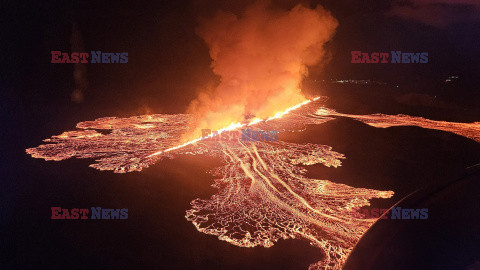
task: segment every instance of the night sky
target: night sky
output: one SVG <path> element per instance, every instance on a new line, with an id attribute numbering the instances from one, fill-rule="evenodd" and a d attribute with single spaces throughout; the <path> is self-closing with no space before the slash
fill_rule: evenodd
<path id="1" fill-rule="evenodd" d="M 147 108 L 156 112 L 182 112 L 200 87 L 215 82 L 216 78 L 210 68 L 210 59 L 206 45 L 195 33 L 198 22 L 213 15 L 218 8 L 240 14 L 249 1 L 136 1 L 132 3 L 112 1 L 61 1 L 5 4 L 9 8 L 3 9 L 1 38 L 3 71 L 1 80 L 7 96 L 1 100 L 12 99 L 26 101 L 54 101 L 58 104 L 70 104 L 69 97 L 74 86 L 72 64 L 54 65 L 50 63 L 50 50 L 71 51 L 72 23 L 77 25 L 86 51 L 129 52 L 129 65 L 87 65 L 87 88 L 83 106 L 116 107 L 122 112 L 131 112 L 140 108 Z M 460 75 L 463 84 L 456 95 L 479 99 L 477 92 L 480 49 L 480 10 L 473 5 L 450 5 L 443 3 L 431 5 L 444 7 L 438 17 L 446 21 L 446 25 L 432 25 L 421 21 L 391 15 L 393 3 L 389 1 L 313 1 L 305 4 L 313 6 L 319 2 L 340 22 L 335 37 L 326 45 L 331 56 L 329 63 L 310 69 L 309 79 L 372 79 L 410 86 L 413 91 L 433 93 L 440 90 L 437 84 L 450 75 Z M 378 65 L 350 64 L 352 49 L 367 52 L 389 52 L 396 49 L 405 52 L 429 52 L 429 64 Z M 273 1 L 276 8 L 292 8 L 298 1 Z"/>

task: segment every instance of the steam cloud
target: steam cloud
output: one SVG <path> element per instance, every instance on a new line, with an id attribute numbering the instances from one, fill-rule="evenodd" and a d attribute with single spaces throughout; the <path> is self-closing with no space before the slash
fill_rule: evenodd
<path id="1" fill-rule="evenodd" d="M 216 88 L 201 92 L 196 99 L 190 105 L 188 111 L 195 116 L 193 125 L 194 129 L 189 133 L 190 139 L 201 134 L 200 129 L 207 128 L 214 130 L 222 128 L 236 122 L 243 122 L 247 116 L 254 116 L 260 118 L 272 117 L 275 113 L 306 100 L 299 87 L 303 77 L 307 75 L 307 67 L 317 64 L 325 57 L 324 45 L 333 35 L 338 24 L 336 19 L 321 6 L 311 9 L 300 4 L 289 10 L 276 10 L 270 7 L 268 2 L 259 2 L 247 8 L 240 17 L 228 12 L 220 11 L 212 18 L 204 22 L 197 30 L 197 34 L 205 40 L 210 50 L 213 72 L 220 77 L 220 82 Z"/>

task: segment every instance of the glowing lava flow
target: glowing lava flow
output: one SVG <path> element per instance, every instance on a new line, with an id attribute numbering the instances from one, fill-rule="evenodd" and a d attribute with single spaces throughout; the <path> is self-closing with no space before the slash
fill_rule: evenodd
<path id="1" fill-rule="evenodd" d="M 225 128 L 218 130 L 218 133 L 203 137 L 198 138 L 187 142 L 180 145 L 169 148 L 165 150 L 159 151 L 146 157 L 148 158 L 156 156 L 166 152 L 170 152 L 170 151 L 179 149 L 184 147 L 212 137 L 217 136 L 226 131 L 230 131 L 235 130 L 241 128 L 245 126 L 252 126 L 265 120 L 255 118 L 250 123 L 246 124 L 237 123 L 233 123 L 229 126 Z M 267 119 L 264 121 L 268 121 L 280 118 L 286 114 L 303 106 L 311 102 L 319 99 L 321 97 L 316 97 L 311 100 L 307 100 L 301 103 L 286 109 L 285 111 L 277 113 L 274 116 Z"/>
<path id="2" fill-rule="evenodd" d="M 213 132 L 212 134 L 207 136 L 198 138 L 176 146 L 167 149 L 162 151 L 159 151 L 148 156 L 146 157 L 148 158 L 156 156 L 161 154 L 164 153 L 179 149 L 184 147 L 206 139 L 214 137 Z M 234 130 L 242 127 L 246 125 L 244 124 L 236 123 L 232 123 L 231 125 L 225 128 L 219 130 L 217 134 L 215 134 L 215 136 L 219 135 L 224 132 L 227 131 Z"/>
<path id="3" fill-rule="evenodd" d="M 461 136 L 466 137 L 475 141 L 480 142 L 480 122 L 467 123 L 463 123 L 431 120 L 420 117 L 415 117 L 401 114 L 399 115 L 371 114 L 373 115 L 356 115 L 340 113 L 328 108 L 321 108 L 316 111 L 314 115 L 323 117 L 328 116 L 337 116 L 351 118 L 365 123 L 371 126 L 379 128 L 386 128 L 396 126 L 416 126 L 427 129 L 439 130 L 454 133 Z"/>
<path id="4" fill-rule="evenodd" d="M 89 166 L 102 170 L 113 170 L 117 173 L 139 171 L 162 159 L 184 154 L 207 155 L 222 158 L 223 165 L 212 170 L 215 179 L 214 185 L 219 192 L 208 199 L 197 199 L 191 202 L 192 208 L 186 212 L 186 219 L 192 222 L 198 231 L 215 236 L 222 240 L 241 247 L 271 246 L 280 239 L 296 238 L 306 240 L 321 250 L 318 262 L 311 265 L 310 269 L 340 269 L 349 253 L 366 230 L 374 223 L 376 219 L 366 219 L 359 215 L 359 208 L 369 205 L 372 198 L 388 198 L 393 195 L 393 191 L 382 191 L 348 186 L 323 179 L 307 178 L 305 166 L 319 164 L 329 167 L 340 167 L 344 155 L 335 151 L 329 146 L 306 143 L 302 144 L 283 142 L 243 141 L 239 140 L 226 142 L 206 140 L 202 138 L 185 143 L 180 143 L 180 136 L 186 132 L 190 116 L 184 114 L 168 115 L 157 114 L 122 118 L 108 117 L 76 124 L 79 130 L 66 132 L 45 140 L 46 144 L 25 151 L 33 157 L 48 160 L 64 160 L 72 157 L 83 158 L 95 158 L 96 163 Z M 364 116 L 341 114 L 326 108 L 320 108 L 322 103 L 317 99 L 297 105 L 264 121 L 256 119 L 248 123 L 264 130 L 294 131 L 304 129 L 306 125 L 318 125 L 339 117 L 349 117 L 376 127 L 386 127 L 398 125 L 413 125 L 452 132 L 479 141 L 480 123 L 451 123 L 407 116 L 369 115 Z M 223 130 L 240 128 L 246 124 L 233 124 Z"/>

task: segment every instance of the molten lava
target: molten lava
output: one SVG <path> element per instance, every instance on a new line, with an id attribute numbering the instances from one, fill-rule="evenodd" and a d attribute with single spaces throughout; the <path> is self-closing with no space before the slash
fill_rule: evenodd
<path id="1" fill-rule="evenodd" d="M 349 253 L 360 238 L 377 219 L 366 219 L 359 214 L 359 209 L 370 204 L 371 198 L 388 198 L 394 195 L 393 191 L 381 191 L 347 186 L 324 179 L 313 179 L 305 176 L 307 171 L 304 166 L 318 164 L 338 168 L 345 157 L 326 145 L 257 141 L 215 141 L 199 138 L 185 143 L 181 143 L 181 135 L 186 131 L 190 116 L 185 114 L 168 115 L 157 114 L 124 118 L 108 117 L 76 124 L 79 130 L 66 132 L 45 140 L 46 144 L 25 151 L 33 157 L 59 161 L 73 157 L 82 158 L 95 158 L 96 163 L 89 166 L 102 170 L 112 170 L 117 173 L 139 171 L 164 158 L 172 158 L 176 155 L 187 154 L 203 154 L 222 158 L 224 162 L 222 166 L 214 169 L 215 185 L 219 192 L 208 199 L 197 199 L 191 202 L 192 208 L 186 212 L 186 219 L 192 222 L 198 231 L 216 236 L 220 239 L 241 247 L 271 246 L 280 239 L 296 238 L 305 239 L 322 250 L 323 258 L 318 262 L 311 265 L 309 269 L 340 269 Z M 304 129 L 306 125 L 318 125 L 339 117 L 349 117 L 376 127 L 410 125 L 452 132 L 480 142 L 480 123 L 452 123 L 402 115 L 351 115 L 338 113 L 322 106 L 321 100 L 317 98 L 294 106 L 270 118 L 263 120 L 255 119 L 247 124 L 235 123 L 223 130 L 238 129 L 248 124 L 265 130 L 279 130 L 292 131 Z"/>

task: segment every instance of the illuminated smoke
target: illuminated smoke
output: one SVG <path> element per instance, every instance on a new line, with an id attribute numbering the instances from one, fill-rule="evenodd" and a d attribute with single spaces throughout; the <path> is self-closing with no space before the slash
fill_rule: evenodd
<path id="1" fill-rule="evenodd" d="M 266 119 L 291 106 L 306 100 L 299 87 L 303 77 L 307 75 L 307 67 L 317 64 L 321 61 L 325 53 L 323 46 L 333 35 L 338 22 L 321 6 L 311 9 L 299 4 L 289 11 L 270 8 L 268 2 L 259 2 L 247 8 L 244 13 L 238 16 L 228 12 L 220 11 L 212 18 L 204 22 L 197 30 L 198 35 L 203 38 L 209 47 L 212 64 L 213 72 L 220 77 L 220 82 L 217 87 L 200 93 L 197 99 L 191 103 L 188 112 L 194 115 L 191 131 L 185 136 L 185 140 L 199 137 L 202 129 L 207 128 L 213 130 L 219 129 L 234 123 L 243 122 L 245 118 L 254 116 L 258 118 Z"/>

